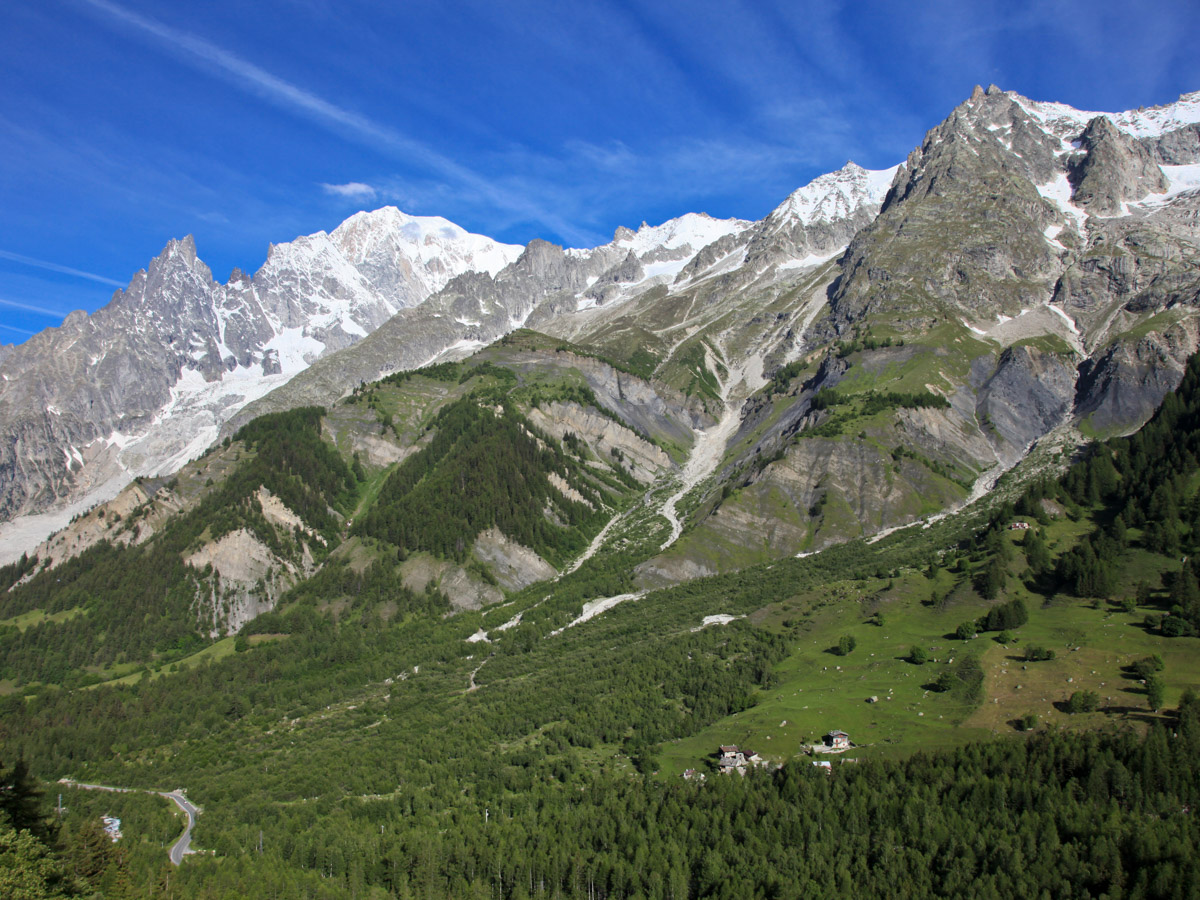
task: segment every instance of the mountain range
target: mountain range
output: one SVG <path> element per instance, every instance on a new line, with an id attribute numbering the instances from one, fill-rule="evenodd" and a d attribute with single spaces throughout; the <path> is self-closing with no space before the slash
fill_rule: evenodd
<path id="1" fill-rule="evenodd" d="M 132 477 L 166 475 L 260 413 L 337 400 L 361 383 L 442 360 L 459 359 L 522 327 L 587 346 L 675 397 L 687 420 L 671 470 L 690 488 L 712 474 L 732 486 L 717 515 L 695 521 L 695 554 L 685 546 L 659 565 L 663 577 L 713 569 L 709 538 L 742 546 L 744 532 L 766 533 L 770 552 L 802 552 L 859 534 L 872 534 L 958 505 L 980 492 L 1045 436 L 1064 428 L 1105 435 L 1137 426 L 1181 376 L 1183 362 L 1197 345 L 1200 93 L 1163 107 L 1103 116 L 992 89 L 978 89 L 895 168 L 871 173 L 851 163 L 800 188 L 758 223 L 689 214 L 659 226 L 617 230 L 611 243 L 586 250 L 564 249 L 537 239 L 522 249 L 468 233 L 443 219 L 414 217 L 390 208 L 356 214 L 336 229 L 271 247 L 263 267 L 251 277 L 236 271 L 225 285 L 215 283 L 190 238 L 173 242 L 92 317 L 79 313 L 0 357 L 0 501 L 5 559 L 13 559 L 79 512 L 114 496 Z M 932 392 L 949 407 L 902 407 L 893 421 L 858 435 L 799 441 L 820 417 L 811 398 L 839 386 L 848 391 Z M 789 397 L 786 411 L 764 402 L 764 386 L 782 373 L 796 376 L 769 389 Z M 776 491 L 788 498 L 783 516 L 763 506 Z M 888 478 L 898 446 L 916 454 Z M 832 345 L 858 354 L 822 355 Z"/>
<path id="2" fill-rule="evenodd" d="M 174 242 L 101 312 L 77 315 L 0 358 L 6 557 L 0 578 L 0 872 L 49 896 L 361 896 L 764 897 L 855 892 L 873 896 L 1175 896 L 1198 882 L 1188 811 L 1200 803 L 1200 563 L 1200 93 L 1163 107 L 1102 116 L 993 89 L 976 90 L 897 167 L 873 172 L 851 163 L 798 189 L 759 223 L 694 214 L 617 233 L 602 247 L 508 246 L 390 208 L 357 215 L 335 230 L 274 247 L 260 272 L 217 285 L 190 240 Z M 100 815 L 121 821 L 120 853 L 99 829 Z M 186 829 L 167 812 L 168 797 L 188 813 Z"/>

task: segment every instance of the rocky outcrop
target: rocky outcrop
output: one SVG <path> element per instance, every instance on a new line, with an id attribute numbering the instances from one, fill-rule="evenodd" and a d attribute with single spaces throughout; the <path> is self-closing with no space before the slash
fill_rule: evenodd
<path id="1" fill-rule="evenodd" d="M 1033 442 L 1066 421 L 1071 411 L 1074 397 L 1076 372 L 1074 359 L 1021 344 L 1005 350 L 977 391 L 976 416 L 985 431 L 993 436 L 1002 459 L 1010 465 L 1016 462 Z"/>
<path id="2" fill-rule="evenodd" d="M 1169 184 L 1148 150 L 1135 139 L 1119 131 L 1107 116 L 1099 116 L 1091 120 L 1080 138 L 1083 154 L 1070 161 L 1069 177 L 1073 187 L 1072 201 L 1094 214 L 1104 216 L 1116 215 L 1123 211 L 1123 202 L 1141 200 L 1149 194 L 1166 192 Z"/>
<path id="3" fill-rule="evenodd" d="M 149 536 L 151 530 L 142 523 L 136 532 L 128 526 L 127 520 L 139 507 L 150 499 L 149 494 L 141 485 L 135 483 L 130 485 L 110 501 L 76 517 L 65 527 L 57 532 L 36 548 L 35 554 L 44 565 L 53 568 L 63 561 L 78 555 L 103 540 L 117 545 L 129 544 Z"/>
<path id="4" fill-rule="evenodd" d="M 246 529 L 239 529 L 203 546 L 185 558 L 185 562 L 199 573 L 212 573 L 206 576 L 209 591 L 198 599 L 197 617 L 212 637 L 236 632 L 248 621 L 274 608 L 279 596 L 305 575 L 311 574 L 311 557 L 307 560 L 310 565 L 299 568 L 277 558 L 268 547 Z"/>
<path id="5" fill-rule="evenodd" d="M 531 584 L 554 577 L 558 573 L 552 566 L 531 549 L 512 541 L 498 529 L 492 528 L 483 532 L 478 536 L 472 549 L 473 556 L 485 565 L 504 589 L 510 591 L 520 590 Z"/>
<path id="6" fill-rule="evenodd" d="M 432 587 L 442 592 L 448 599 L 454 612 L 478 609 L 504 600 L 503 592 L 497 587 L 483 582 L 470 574 L 461 566 L 423 554 L 419 554 L 407 560 L 401 567 L 402 581 L 409 590 L 419 593 Z"/>
<path id="7" fill-rule="evenodd" d="M 214 636 L 235 633 L 245 623 L 274 608 L 281 595 L 302 579 L 311 576 L 316 568 L 310 545 L 324 545 L 325 540 L 266 488 L 260 487 L 255 496 L 264 518 L 283 533 L 300 537 L 300 552 L 295 560 L 282 559 L 248 529 L 239 529 L 204 544 L 184 558 L 185 562 L 199 573 L 202 583 L 207 584 L 207 594 L 200 597 L 197 613 L 203 626 Z"/>
<path id="8" fill-rule="evenodd" d="M 1076 415 L 1089 423 L 1094 430 L 1103 433 L 1126 430 L 1141 423 L 1162 400 L 1167 392 L 1175 389 L 1181 381 L 1188 357 L 1200 347 L 1200 325 L 1195 318 L 1187 318 L 1158 332 L 1152 332 L 1143 337 L 1119 340 L 1095 360 L 1089 361 L 1082 367 L 1075 404 Z"/>
<path id="9" fill-rule="evenodd" d="M 1162 135 L 1142 138 L 1140 142 L 1150 154 L 1153 160 L 1160 165 L 1185 165 L 1200 162 L 1200 123 L 1194 123 L 1168 132 Z"/>
<path id="10" fill-rule="evenodd" d="M 676 277 L 676 283 L 682 283 L 698 276 L 710 268 L 716 263 L 747 243 L 749 236 L 747 232 L 726 235 L 711 243 L 698 252 L 683 268 Z"/>
<path id="11" fill-rule="evenodd" d="M 577 436 L 584 441 L 595 455 L 606 462 L 614 462 L 624 468 L 635 478 L 647 484 L 672 465 L 670 459 L 664 451 L 608 417 L 575 404 L 556 401 L 529 411 L 528 416 L 533 425 L 560 441 L 568 432 Z"/>
<path id="12" fill-rule="evenodd" d="M 1092 228 L 1092 237 L 1085 251 L 1068 266 L 1055 288 L 1054 303 L 1075 320 L 1089 349 L 1096 349 L 1102 342 L 1136 325 L 1145 317 L 1174 307 L 1200 308 L 1200 229 L 1195 218 L 1200 199 L 1179 198 L 1171 205 L 1144 217 L 1103 220 Z"/>

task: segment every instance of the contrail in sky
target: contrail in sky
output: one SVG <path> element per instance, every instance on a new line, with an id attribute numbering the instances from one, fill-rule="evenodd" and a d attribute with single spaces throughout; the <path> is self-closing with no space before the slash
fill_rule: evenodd
<path id="1" fill-rule="evenodd" d="M 28 336 L 34 336 L 37 332 L 32 331 L 0 323 L 0 328 L 2 328 L 11 331 Z"/>
<path id="2" fill-rule="evenodd" d="M 92 273 L 51 262 L 30 257 L 4 250 L 0 250 L 0 258 L 51 271 L 75 276 L 119 288 L 124 288 L 126 285 L 116 280 Z"/>
<path id="3" fill-rule="evenodd" d="M 279 105 L 298 111 L 314 122 L 336 132 L 351 132 L 360 141 L 407 163 L 415 162 L 464 188 L 470 189 L 505 211 L 542 223 L 571 240 L 587 239 L 585 235 L 558 216 L 523 198 L 496 186 L 482 176 L 423 143 L 358 113 L 341 107 L 293 84 L 203 39 L 132 11 L 108 0 L 82 0 L 110 17 L 151 35 L 163 44 L 207 68 L 220 70 L 241 86 Z"/>
<path id="4" fill-rule="evenodd" d="M 67 314 L 60 311 L 15 301 L 0 298 L 0 306 L 12 308 L 56 318 L 62 318 Z"/>

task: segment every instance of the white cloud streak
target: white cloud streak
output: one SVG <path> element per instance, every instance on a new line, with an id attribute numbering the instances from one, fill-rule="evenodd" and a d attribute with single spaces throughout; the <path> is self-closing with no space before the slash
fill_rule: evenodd
<path id="1" fill-rule="evenodd" d="M 374 199 L 378 193 L 375 187 L 368 184 L 359 182 L 349 182 L 344 184 L 335 184 L 321 183 L 320 185 L 325 192 L 331 195 L 348 199 L 365 200 Z"/>
<path id="2" fill-rule="evenodd" d="M 38 314 L 53 318 L 62 319 L 66 314 L 58 310 L 54 310 L 39 306 L 0 298 L 0 306 L 3 306 L 24 311 Z"/>
<path id="3" fill-rule="evenodd" d="M 38 333 L 36 332 L 1 323 L 0 324 L 0 328 L 27 336 L 33 336 Z"/>
<path id="4" fill-rule="evenodd" d="M 491 204 L 513 215 L 540 223 L 571 239 L 580 231 L 557 215 L 526 199 L 499 188 L 481 175 L 428 146 L 370 118 L 339 106 L 289 82 L 203 39 L 132 11 L 108 0 L 81 0 L 95 9 L 154 38 L 169 51 L 204 69 L 216 70 L 231 78 L 235 84 L 277 105 L 297 112 L 319 125 L 340 134 L 354 136 L 358 141 L 408 164 L 421 166 L 476 193 Z"/>
<path id="5" fill-rule="evenodd" d="M 59 273 L 66 274 L 119 288 L 127 286 L 116 280 L 92 273 L 51 262 L 30 257 L 4 250 L 0 250 L 0 259 L 4 259 L 30 266 Z"/>

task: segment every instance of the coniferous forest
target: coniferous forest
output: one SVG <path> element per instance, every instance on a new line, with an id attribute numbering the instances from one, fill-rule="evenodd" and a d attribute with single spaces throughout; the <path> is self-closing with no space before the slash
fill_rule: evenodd
<path id="1" fill-rule="evenodd" d="M 853 894 L 895 897 L 1187 897 L 1197 893 L 1200 853 L 1194 810 L 1200 802 L 1199 577 L 1192 560 L 1200 544 L 1200 361 L 1192 360 L 1180 387 L 1138 433 L 1089 445 L 1054 469 L 1001 485 L 992 505 L 869 544 L 860 541 L 655 590 L 635 591 L 633 570 L 658 546 L 654 535 L 597 553 L 555 582 L 510 588 L 496 607 L 459 608 L 434 581 L 413 582 L 412 559 L 482 572 L 470 549 L 480 533 L 495 526 L 563 569 L 602 527 L 599 511 L 631 503 L 630 478 L 613 459 L 596 460 L 577 437 L 557 439 L 532 427 L 525 378 L 454 367 L 361 388 L 344 408 L 419 433 L 419 449 L 387 467 L 366 467 L 336 442 L 335 411 L 310 408 L 256 420 L 230 439 L 232 474 L 148 541 L 106 542 L 51 570 L 28 558 L 0 572 L 0 764 L 0 897 L 786 898 Z M 290 587 L 275 606 L 226 637 L 198 626 L 191 605 L 207 574 L 182 562 L 191 547 L 242 528 L 287 559 L 313 558 L 314 574 Z M 201 809 L 193 854 L 175 868 L 165 854 L 182 824 L 160 792 L 182 787 Z M 771 763 L 737 778 L 717 772 L 716 745 L 749 742 Z M 447 397 L 437 411 L 406 424 L 389 400 L 416 388 Z M 825 767 L 806 749 L 849 720 L 855 747 Z M 251 500 L 265 486 L 312 530 L 279 528 Z M 122 819 L 123 838 L 115 844 L 97 830 L 101 814 Z M 582 615 L 589 600 L 630 596 L 595 619 Z M 880 395 L 878 407 L 922 406 L 924 396 Z M 57 779 L 138 789 L 114 795 L 85 790 Z M 552 478 L 575 486 L 576 501 L 553 489 Z M 594 397 L 555 388 L 585 407 Z"/>

